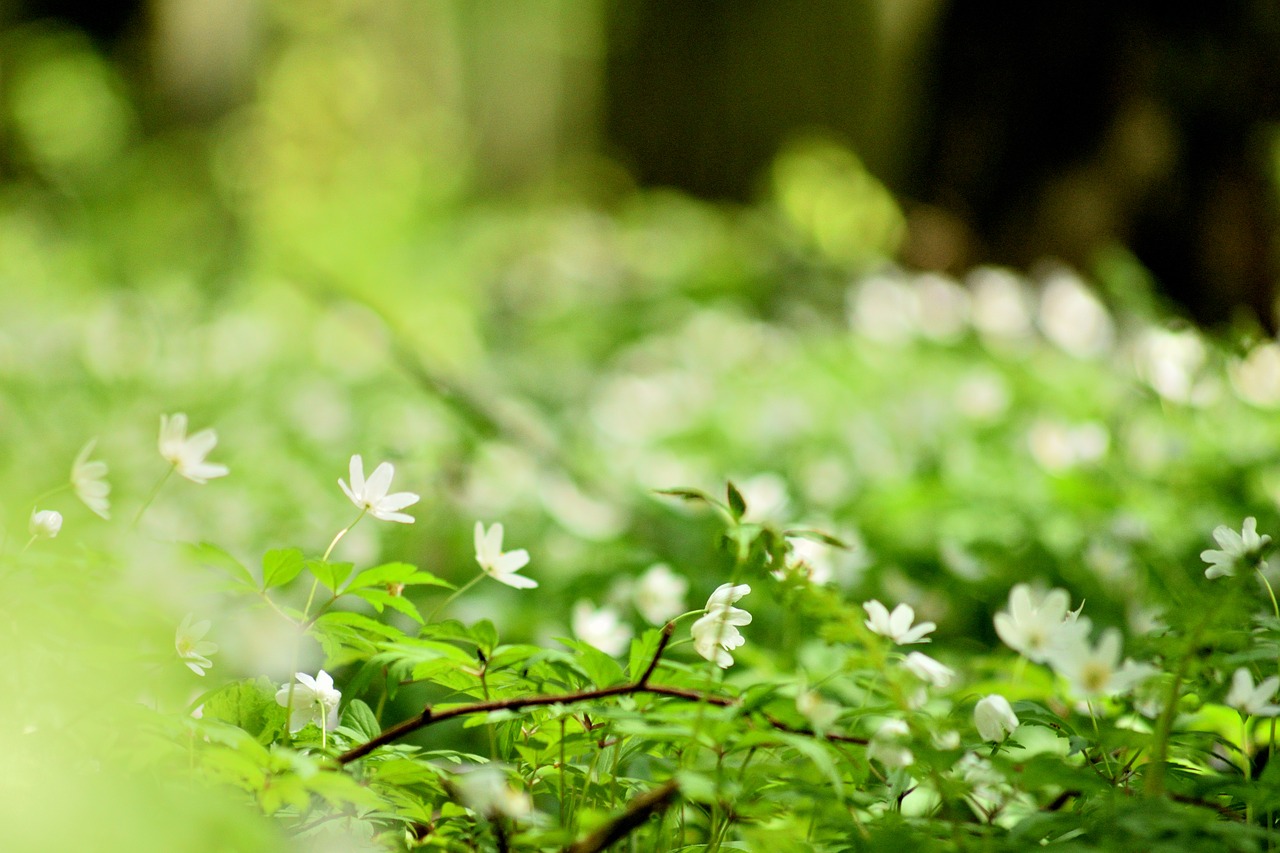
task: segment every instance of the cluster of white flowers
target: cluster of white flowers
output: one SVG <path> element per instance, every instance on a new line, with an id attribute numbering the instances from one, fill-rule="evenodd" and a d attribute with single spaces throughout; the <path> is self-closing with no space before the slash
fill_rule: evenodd
<path id="1" fill-rule="evenodd" d="M 699 655 L 723 668 L 727 668 L 735 662 L 729 652 L 742 646 L 746 641 L 737 628 L 750 624 L 752 619 L 750 612 L 731 606 L 752 590 L 749 585 L 734 585 L 727 583 L 717 588 L 708 599 L 704 614 L 692 625 L 691 630 L 695 649 Z"/>
<path id="2" fill-rule="evenodd" d="M 1156 673 L 1153 667 L 1128 660 L 1121 662 L 1122 644 L 1120 632 L 1114 628 L 1104 631 L 1096 645 L 1090 642 L 1092 621 L 1080 615 L 1080 609 L 1069 611 L 1069 596 L 1065 590 L 1055 589 L 1039 595 L 1028 584 L 1018 584 L 1010 591 L 1009 610 L 996 615 L 994 620 L 997 633 L 1005 643 L 1031 661 L 1048 664 L 1067 681 L 1073 694 L 1087 701 L 1126 692 Z"/>

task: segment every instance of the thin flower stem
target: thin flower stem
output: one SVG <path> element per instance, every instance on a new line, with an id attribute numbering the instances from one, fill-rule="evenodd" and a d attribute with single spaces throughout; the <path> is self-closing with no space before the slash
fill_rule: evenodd
<path id="1" fill-rule="evenodd" d="M 1266 588 L 1273 606 L 1273 612 L 1278 619 L 1280 619 L 1280 603 L 1277 602 L 1277 598 L 1272 586 L 1259 567 L 1256 572 Z"/>
<path id="2" fill-rule="evenodd" d="M 1100 755 L 1101 755 L 1108 776 L 1114 782 L 1113 772 L 1105 749 L 1102 743 L 1102 738 L 1095 713 L 1091 701 L 1086 701 L 1086 703 L 1096 736 Z"/>
<path id="3" fill-rule="evenodd" d="M 38 535 L 33 535 L 27 542 L 22 549 L 20 553 L 24 553 L 36 542 L 39 537 Z"/>
<path id="4" fill-rule="evenodd" d="M 439 605 L 435 608 L 427 618 L 428 623 L 434 622 L 436 617 L 444 610 L 455 600 L 482 580 L 487 574 L 482 572 L 457 589 L 451 594 Z"/>
<path id="5" fill-rule="evenodd" d="M 136 528 L 144 514 L 157 497 L 160 491 L 163 486 L 173 474 L 175 467 L 171 465 L 169 469 L 162 475 L 150 492 L 138 511 L 132 523 L 132 527 Z"/>
<path id="6" fill-rule="evenodd" d="M 360 512 L 352 523 L 338 531 L 322 556 L 321 560 L 327 562 L 334 549 L 338 543 L 364 516 L 368 512 L 367 508 L 362 508 Z"/>
<path id="7" fill-rule="evenodd" d="M 39 494 L 31 500 L 33 507 L 33 511 L 37 508 L 39 503 L 50 497 L 72 488 L 71 483 L 67 483 L 48 490 Z"/>

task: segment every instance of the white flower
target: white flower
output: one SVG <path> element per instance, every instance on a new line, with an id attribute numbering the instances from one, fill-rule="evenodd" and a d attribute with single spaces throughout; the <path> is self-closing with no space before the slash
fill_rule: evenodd
<path id="1" fill-rule="evenodd" d="M 357 453 L 351 457 L 349 464 L 350 487 L 340 478 L 339 485 L 355 506 L 367 512 L 377 519 L 402 523 L 414 523 L 413 517 L 398 511 L 419 502 L 418 494 L 406 492 L 387 494 L 394 474 L 394 468 L 390 462 L 380 463 L 366 481 L 364 475 L 362 457 Z"/>
<path id="2" fill-rule="evenodd" d="M 704 614 L 690 627 L 695 649 L 699 655 L 723 668 L 731 666 L 735 662 L 728 652 L 741 646 L 746 642 L 737 628 L 751 623 L 752 617 L 750 612 L 730 606 L 751 591 L 749 585 L 722 584 L 708 599 Z"/>
<path id="3" fill-rule="evenodd" d="M 816 731 L 822 732 L 827 730 L 838 718 L 841 712 L 841 707 L 837 704 L 823 698 L 821 694 L 814 690 L 803 690 L 796 696 L 796 707 L 799 713 L 807 719 Z"/>
<path id="4" fill-rule="evenodd" d="M 1250 516 L 1244 520 L 1240 534 L 1225 525 L 1218 526 L 1212 533 L 1221 550 L 1208 549 L 1201 553 L 1200 558 L 1211 565 L 1205 571 L 1205 576 L 1210 579 L 1225 576 L 1233 576 L 1237 567 L 1252 568 L 1258 564 L 1271 540 L 1269 535 L 1258 535 L 1256 528 L 1256 518 Z"/>
<path id="5" fill-rule="evenodd" d="M 1280 676 L 1271 676 L 1265 679 L 1255 687 L 1249 670 L 1243 667 L 1236 670 L 1233 676 L 1231 689 L 1226 698 L 1226 703 L 1246 716 L 1261 716 L 1272 717 L 1280 715 L 1280 706 L 1271 702 L 1280 686 Z"/>
<path id="6" fill-rule="evenodd" d="M 104 480 L 108 472 L 108 465 L 100 460 L 89 461 L 89 458 L 96 444 L 96 439 L 91 439 L 80 451 L 73 463 L 70 476 L 70 481 L 78 499 L 86 505 L 90 510 L 104 519 L 110 518 L 108 494 L 111 486 Z"/>
<path id="7" fill-rule="evenodd" d="M 1033 662 L 1042 663 L 1046 661 L 1063 625 L 1069 618 L 1069 596 L 1065 590 L 1055 588 L 1042 596 L 1035 594 L 1029 584 L 1016 584 L 1010 592 L 1008 612 L 997 613 L 993 619 L 997 634 L 1005 644 Z"/>
<path id="8" fill-rule="evenodd" d="M 463 805 L 488 819 L 506 817 L 515 820 L 526 818 L 532 813 L 533 805 L 528 794 L 513 787 L 508 780 L 507 775 L 499 766 L 485 765 L 452 776 L 450 782 L 458 798 Z"/>
<path id="9" fill-rule="evenodd" d="M 338 708 L 341 698 L 341 692 L 335 689 L 332 677 L 322 669 L 313 677 L 301 672 L 296 673 L 297 684 L 293 688 L 293 703 L 289 726 L 291 732 L 297 732 L 313 721 L 328 732 L 338 726 Z M 282 706 L 289 707 L 290 685 L 286 684 L 276 693 L 276 702 Z"/>
<path id="10" fill-rule="evenodd" d="M 1072 628 L 1059 634 L 1059 641 L 1050 652 L 1049 662 L 1056 672 L 1067 680 L 1074 695 L 1086 700 L 1126 692 L 1138 683 L 1148 678 L 1155 670 L 1149 665 L 1127 661 L 1121 666 L 1122 640 L 1119 629 L 1111 628 L 1103 632 L 1096 646 L 1091 646 L 1087 638 L 1092 625 L 1089 619 L 1083 618 L 1074 623 L 1064 623 Z"/>
<path id="11" fill-rule="evenodd" d="M 936 660 L 919 652 L 910 652 L 904 660 L 905 667 L 917 677 L 937 687 L 942 688 L 948 686 L 955 676 L 955 671 Z"/>
<path id="12" fill-rule="evenodd" d="M 907 767 L 914 762 L 914 755 L 904 742 L 910 737 L 910 731 L 905 721 L 890 719 L 884 722 L 870 739 L 866 749 L 866 758 L 879 760 L 888 769 Z"/>
<path id="13" fill-rule="evenodd" d="M 219 648 L 217 644 L 203 640 L 212 625 L 208 619 L 193 623 L 190 612 L 183 619 L 175 634 L 175 648 L 180 659 L 197 675 L 201 676 L 205 675 L 205 670 L 212 667 L 212 662 L 208 656 L 216 653 Z"/>
<path id="14" fill-rule="evenodd" d="M 217 444 L 217 433 L 210 427 L 187 437 L 187 416 L 183 413 L 177 413 L 171 416 L 161 415 L 161 424 L 158 445 L 160 455 L 173 466 L 180 475 L 198 484 L 204 484 L 210 479 L 227 475 L 229 469 L 224 465 L 206 462 L 205 458 Z"/>
<path id="15" fill-rule="evenodd" d="M 483 571 L 497 581 L 517 589 L 536 588 L 539 583 L 516 573 L 528 564 L 530 559 L 527 550 L 521 549 L 504 553 L 502 549 L 504 531 L 502 523 L 495 523 L 486 531 L 482 523 L 477 521 L 474 530 L 474 541 L 477 561 Z"/>
<path id="16" fill-rule="evenodd" d="M 1018 727 L 1019 721 L 1007 700 L 999 694 L 991 694 L 978 701 L 974 709 L 974 724 L 980 736 L 983 740 L 997 743 L 1001 742 Z"/>
<path id="17" fill-rule="evenodd" d="M 37 511 L 33 509 L 29 522 L 29 533 L 36 538 L 53 538 L 57 536 L 62 526 L 63 518 L 59 512 L 51 510 Z"/>
<path id="18" fill-rule="evenodd" d="M 913 608 L 904 603 L 897 605 L 891 614 L 878 600 L 872 600 L 862 604 L 869 617 L 865 624 L 872 632 L 890 639 L 895 643 L 902 645 L 931 642 L 925 635 L 935 630 L 936 624 L 932 622 L 924 622 L 912 627 L 915 616 Z"/>
<path id="19" fill-rule="evenodd" d="M 689 584 L 685 578 L 675 573 L 665 563 L 659 563 L 652 566 L 638 579 L 634 594 L 634 605 L 646 621 L 656 625 L 663 624 L 684 611 L 685 599 Z"/>
<path id="20" fill-rule="evenodd" d="M 572 627 L 575 637 L 614 657 L 621 655 L 628 647 L 633 634 L 632 628 L 620 620 L 618 612 L 610 607 L 595 608 L 591 601 L 581 600 L 575 604 L 572 615 Z"/>

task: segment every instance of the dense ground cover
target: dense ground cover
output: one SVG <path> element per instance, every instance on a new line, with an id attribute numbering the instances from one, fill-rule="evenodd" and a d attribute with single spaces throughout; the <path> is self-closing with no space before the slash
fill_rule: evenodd
<path id="1" fill-rule="evenodd" d="M 1280 486 L 1274 407 L 1280 403 L 1280 349 L 1265 340 L 1216 341 L 1162 314 L 1118 272 L 1100 298 L 1074 272 L 1048 266 L 1032 279 L 988 268 L 957 282 L 842 261 L 784 205 L 730 213 L 669 197 L 641 198 L 610 214 L 564 205 L 526 211 L 474 210 L 457 226 L 456 275 L 475 282 L 446 348 L 422 340 L 432 300 L 247 263 L 219 292 L 173 281 L 104 289 L 84 257 L 93 241 L 31 215 L 8 212 L 0 348 L 8 664 L 4 670 L 5 822 L 28 849 L 68 849 L 87 835 L 102 849 L 604 849 L 766 849 L 1104 849 L 1264 849 L 1278 799 L 1271 754 L 1279 621 L 1266 560 Z"/>

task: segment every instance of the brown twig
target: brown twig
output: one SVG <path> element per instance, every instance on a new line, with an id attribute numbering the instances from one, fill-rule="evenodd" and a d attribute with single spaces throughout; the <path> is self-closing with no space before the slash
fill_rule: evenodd
<path id="1" fill-rule="evenodd" d="M 664 628 L 657 648 L 646 669 L 639 679 L 629 683 L 571 693 L 521 697 L 464 704 L 438 711 L 427 705 L 421 713 L 387 729 L 372 739 L 338 756 L 337 761 L 343 766 L 364 757 L 379 747 L 396 741 L 422 728 L 456 718 L 502 710 L 513 711 L 531 707 L 573 704 L 618 696 L 647 693 L 726 707 L 738 705 L 739 699 L 711 695 L 684 688 L 650 684 L 649 679 L 655 671 L 674 631 L 674 623 L 668 623 Z M 789 733 L 817 736 L 817 732 L 793 726 L 766 713 L 763 718 L 772 728 Z M 829 741 L 866 744 L 867 739 L 833 733 L 821 735 Z"/>
<path id="2" fill-rule="evenodd" d="M 675 779 L 670 779 L 661 785 L 633 799 L 622 812 L 587 836 L 564 848 L 563 853 L 598 853 L 624 838 L 654 815 L 666 809 L 678 794 L 678 785 Z"/>

